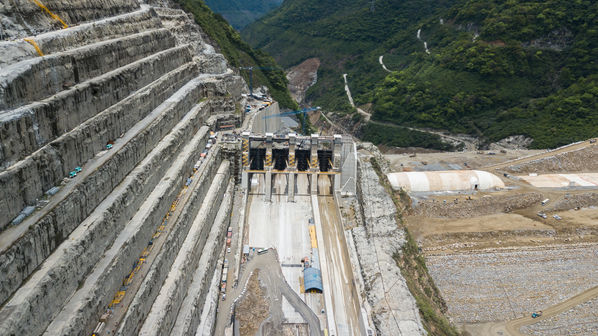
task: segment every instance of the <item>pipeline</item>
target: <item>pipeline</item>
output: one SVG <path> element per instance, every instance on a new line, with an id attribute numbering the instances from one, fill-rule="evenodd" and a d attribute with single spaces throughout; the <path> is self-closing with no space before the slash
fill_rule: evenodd
<path id="1" fill-rule="evenodd" d="M 35 48 L 39 55 L 40 56 L 44 56 L 44 55 L 41 49 L 35 41 L 31 38 L 24 38 L 24 42 L 25 41 L 29 43 Z"/>
<path id="2" fill-rule="evenodd" d="M 40 1 L 36 0 L 32 0 L 35 4 L 48 14 L 54 19 L 60 22 L 63 28 L 68 28 L 69 26 L 57 15 L 53 13 L 43 4 Z"/>

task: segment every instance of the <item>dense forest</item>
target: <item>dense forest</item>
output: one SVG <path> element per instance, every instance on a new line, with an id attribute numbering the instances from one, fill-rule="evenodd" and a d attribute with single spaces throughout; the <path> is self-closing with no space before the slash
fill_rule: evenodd
<path id="1" fill-rule="evenodd" d="M 532 147 L 539 148 L 553 147 L 598 135 L 598 2 L 589 0 L 560 1 L 556 0 L 533 1 L 517 0 L 407 0 L 403 1 L 337 0 L 286 0 L 281 7 L 246 28 L 242 34 L 254 47 L 262 48 L 274 56 L 285 68 L 294 65 L 309 57 L 319 57 L 322 62 L 318 82 L 307 95 L 314 103 L 338 112 L 353 113 L 344 93 L 342 73 L 347 73 L 355 102 L 361 105 L 370 103 L 374 119 L 401 125 L 439 129 L 475 135 L 490 143 L 518 133 L 533 138 Z M 380 140 L 380 126 L 369 125 L 365 133 L 366 138 L 377 135 L 376 141 L 407 146 L 418 145 L 413 136 L 391 139 L 386 135 Z M 385 71 L 377 61 L 381 55 L 390 73 Z M 428 141 L 426 147 L 439 147 Z"/>
<path id="2" fill-rule="evenodd" d="M 220 15 L 215 13 L 201 0 L 174 0 L 178 3 L 186 10 L 194 15 L 195 20 L 202 28 L 209 38 L 213 40 L 227 60 L 232 68 L 239 70 L 240 67 L 256 67 L 253 71 L 253 76 L 254 86 L 264 85 L 268 87 L 274 99 L 278 101 L 282 107 L 292 108 L 296 108 L 297 104 L 290 96 L 287 86 L 288 81 L 283 70 L 278 66 L 273 58 L 263 51 L 251 48 L 247 43 L 243 41 L 239 33 L 229 25 L 229 23 Z M 249 83 L 249 72 L 244 70 L 240 72 Z M 269 71 L 263 71 L 258 68 L 267 68 Z"/>

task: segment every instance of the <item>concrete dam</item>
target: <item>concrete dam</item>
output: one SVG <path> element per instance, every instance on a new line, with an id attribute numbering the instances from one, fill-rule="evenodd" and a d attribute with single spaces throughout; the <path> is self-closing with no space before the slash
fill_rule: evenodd
<path id="1" fill-rule="evenodd" d="M 281 333 L 303 335 L 425 335 L 414 301 L 392 256 L 404 241 L 404 233 L 395 223 L 396 211 L 373 168 L 351 136 L 336 134 L 297 135 L 280 121 L 278 104 L 265 96 L 250 96 L 245 82 L 191 16 L 168 0 L 16 0 L 0 4 L 0 257 L 0 335 L 268 335 Z"/>
<path id="2" fill-rule="evenodd" d="M 0 5 L 2 24 L 0 57 L 0 335 L 133 335 L 193 334 L 203 320 L 200 310 L 184 302 L 203 303 L 224 246 L 233 198 L 235 154 L 215 141 L 220 126 L 241 123 L 235 105 L 242 105 L 246 84 L 231 69 L 190 15 L 164 1 L 109 0 L 43 1 L 17 0 Z"/>

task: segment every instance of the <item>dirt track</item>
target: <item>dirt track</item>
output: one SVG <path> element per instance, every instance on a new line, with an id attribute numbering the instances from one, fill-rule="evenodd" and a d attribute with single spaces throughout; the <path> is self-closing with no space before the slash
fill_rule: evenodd
<path id="1" fill-rule="evenodd" d="M 526 336 L 518 330 L 522 327 L 528 325 L 534 324 L 558 315 L 575 306 L 588 301 L 598 296 L 598 286 L 596 286 L 587 290 L 568 299 L 552 306 L 544 310 L 542 316 L 537 318 L 532 318 L 531 313 L 527 316 L 517 319 L 505 322 L 493 323 L 488 323 L 466 326 L 464 329 L 473 335 L 485 335 L 492 336 L 496 335 L 505 336 Z"/>
<path id="2" fill-rule="evenodd" d="M 574 144 L 558 148 L 557 149 L 538 154 L 509 161 L 485 167 L 485 169 L 490 170 L 494 169 L 495 170 L 503 169 L 509 166 L 549 157 L 568 152 L 585 148 L 591 146 L 596 146 L 596 144 L 591 144 L 589 140 L 588 141 L 584 141 Z"/>
<path id="3" fill-rule="evenodd" d="M 543 311 L 543 316 L 533 319 L 531 315 L 516 320 L 510 321 L 506 323 L 506 328 L 509 334 L 515 336 L 524 335 L 519 332 L 520 328 L 525 325 L 533 324 L 559 314 L 579 304 L 590 300 L 598 295 L 598 285 L 558 304 L 554 305 Z"/>

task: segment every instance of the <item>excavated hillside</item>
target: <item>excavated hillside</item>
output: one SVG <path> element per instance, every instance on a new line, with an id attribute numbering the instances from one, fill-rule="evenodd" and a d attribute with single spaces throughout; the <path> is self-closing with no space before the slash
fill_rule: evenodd
<path id="1" fill-rule="evenodd" d="M 241 122 L 235 107 L 243 103 L 241 93 L 247 90 L 244 80 L 232 71 L 223 56 L 212 46 L 194 19 L 169 1 L 105 0 L 13 0 L 0 3 L 0 335 L 118 335 L 191 335 L 206 318 L 201 312 L 223 243 L 232 203 L 234 164 L 230 150 L 219 144 L 206 148 L 211 134 L 223 120 Z"/>

